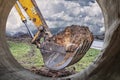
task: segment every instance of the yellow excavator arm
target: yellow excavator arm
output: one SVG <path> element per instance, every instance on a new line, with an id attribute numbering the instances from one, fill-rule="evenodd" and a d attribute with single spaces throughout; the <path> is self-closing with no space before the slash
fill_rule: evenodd
<path id="1" fill-rule="evenodd" d="M 36 6 L 33 2 L 33 0 L 18 0 L 18 1 L 21 5 L 25 11 L 28 15 L 31 20 L 33 21 L 36 26 L 36 27 L 40 28 L 38 27 L 43 26 L 44 23 L 43 22 L 44 19 L 40 19 L 42 18 L 40 17 L 38 12 L 36 8 Z M 45 22 L 45 21 L 44 20 L 44 22 Z M 46 26 L 47 26 L 47 25 L 46 24 Z"/>
<path id="2" fill-rule="evenodd" d="M 44 34 L 47 34 L 49 37 L 53 35 L 51 34 L 49 29 L 40 11 L 35 1 L 36 0 L 18 0 L 15 5 L 15 7 L 21 18 L 21 19 L 26 25 L 30 34 L 31 34 L 33 39 L 32 38 L 32 43 L 36 43 L 36 42 L 39 38 L 41 34 L 41 31 L 44 31 Z M 27 23 L 27 21 L 21 10 L 20 6 L 24 9 L 28 16 L 29 16 L 30 20 L 32 20 L 36 27 L 37 27 L 38 31 L 33 37 L 32 31 L 31 33 L 29 29 L 29 28 L 26 23 Z"/>
<path id="3" fill-rule="evenodd" d="M 22 22 L 23 21 L 26 21 L 26 19 L 22 12 L 21 11 L 21 10 L 18 5 L 18 3 L 15 3 L 15 7 L 21 17 Z"/>

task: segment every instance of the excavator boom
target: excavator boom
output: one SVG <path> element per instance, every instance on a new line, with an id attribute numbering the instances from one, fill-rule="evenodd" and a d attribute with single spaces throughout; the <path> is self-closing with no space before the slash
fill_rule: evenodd
<path id="1" fill-rule="evenodd" d="M 70 26 L 68 27 L 63 31 L 55 35 L 52 35 L 40 11 L 40 10 L 37 5 L 35 1 L 36 0 L 18 0 L 15 5 L 15 7 L 20 16 L 22 21 L 25 25 L 32 39 L 32 41 L 31 42 L 37 46 L 41 51 L 41 52 L 45 66 L 52 70 L 59 70 L 71 65 L 75 64 L 77 62 L 83 57 L 90 47 L 93 41 L 93 36 L 92 34 L 87 27 L 82 27 L 75 25 L 74 28 Z M 28 25 L 27 24 L 27 20 L 24 15 L 22 11 L 21 10 L 20 6 L 22 7 L 29 17 L 30 20 L 34 23 L 38 30 L 37 33 L 33 34 L 31 30 L 30 30 Z M 40 42 L 41 37 L 42 38 L 44 38 L 44 41 L 42 42 Z"/>
<path id="2" fill-rule="evenodd" d="M 17 11 L 21 17 L 21 19 L 23 22 L 25 18 L 24 15 L 23 15 L 21 10 L 20 9 L 19 5 L 18 5 L 19 3 L 21 7 L 22 5 L 22 7 L 29 17 L 30 21 L 31 19 L 37 28 L 38 30 L 38 31 L 33 38 L 32 43 L 33 43 L 38 39 L 40 34 L 41 34 L 41 30 L 45 29 L 44 30 L 44 32 L 48 34 L 46 35 L 50 36 L 48 37 L 52 36 L 52 35 L 48 27 L 48 26 L 45 21 L 35 1 L 36 0 L 18 0 L 18 1 L 15 5 Z"/>
<path id="3" fill-rule="evenodd" d="M 41 14 L 38 10 L 36 4 L 34 4 L 35 2 L 34 0 L 18 0 L 18 1 L 21 5 L 25 11 L 28 15 L 31 20 L 33 21 L 37 28 L 38 28 L 44 25 L 44 26 L 48 27 L 43 18 L 41 18 Z M 33 2 L 34 2 L 34 3 L 33 3 Z"/>

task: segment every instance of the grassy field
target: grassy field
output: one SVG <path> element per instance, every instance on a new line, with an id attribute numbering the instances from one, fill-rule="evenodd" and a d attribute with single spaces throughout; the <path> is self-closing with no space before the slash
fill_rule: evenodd
<path id="1" fill-rule="evenodd" d="M 39 68 L 44 65 L 43 62 L 42 57 L 39 50 L 33 45 L 31 43 L 31 45 L 27 43 L 21 42 L 23 43 L 18 42 L 8 41 L 9 46 L 12 53 L 15 58 L 20 64 L 24 66 L 24 67 L 30 69 L 28 68 L 34 67 L 34 66 Z M 95 49 L 90 49 L 82 59 L 82 60 L 77 63 L 74 65 L 73 65 L 67 69 L 71 68 L 75 68 L 77 72 L 78 71 L 79 71 L 83 69 L 89 65 L 96 57 L 100 51 Z"/>

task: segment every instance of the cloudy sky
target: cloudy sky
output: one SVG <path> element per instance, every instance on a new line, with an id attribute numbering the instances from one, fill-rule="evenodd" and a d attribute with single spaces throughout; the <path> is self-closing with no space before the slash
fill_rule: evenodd
<path id="1" fill-rule="evenodd" d="M 47 23 L 50 28 L 59 27 L 65 27 L 73 24 L 82 25 L 88 26 L 91 31 L 95 34 L 99 34 L 104 31 L 103 25 L 104 27 L 104 21 L 101 10 L 96 1 L 94 0 L 36 0 L 37 3 Z M 25 26 L 24 28 L 24 24 L 21 21 L 19 16 L 14 7 L 13 8 L 10 13 L 8 18 L 6 31 L 12 35 L 16 33 L 17 32 L 25 32 L 23 33 L 27 32 Z M 28 23 L 31 29 L 36 29 L 32 26 L 33 24 L 33 23 L 29 21 L 28 22 Z M 27 15 L 26 17 L 28 18 Z"/>

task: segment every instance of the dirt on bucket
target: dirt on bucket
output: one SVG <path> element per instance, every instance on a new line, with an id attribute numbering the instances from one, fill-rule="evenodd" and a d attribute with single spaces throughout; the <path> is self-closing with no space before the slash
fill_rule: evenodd
<path id="1" fill-rule="evenodd" d="M 74 53 L 77 48 L 78 48 L 80 44 L 85 46 L 82 48 L 86 48 L 83 50 L 87 49 L 86 50 L 85 52 L 90 48 L 90 45 L 87 45 L 87 43 L 91 44 L 93 40 L 93 36 L 88 27 L 84 26 L 74 25 L 70 25 L 72 26 L 67 26 L 64 30 L 55 35 L 49 39 L 49 42 L 53 42 L 52 41 L 57 44 L 64 47 L 65 49 L 65 53 L 66 51 L 64 58 L 64 60 L 56 65 L 56 67 L 60 66 L 66 62 L 66 60 L 75 55 L 75 53 Z M 63 68 L 65 69 L 55 70 L 51 70 L 45 67 L 43 67 L 40 69 L 34 68 L 36 67 L 32 67 L 30 70 L 35 73 L 41 75 L 49 77 L 63 77 L 71 75 L 77 73 L 74 68 L 72 69 L 68 69 L 70 70 Z M 84 54 L 86 53 L 81 53 L 82 52 L 78 53 L 76 57 L 74 59 L 69 65 L 75 64 L 77 62 L 84 56 L 82 55 L 86 55 Z M 46 50 L 41 51 L 44 55 L 50 56 L 52 53 L 53 55 L 53 53 L 52 49 L 50 52 L 48 45 L 47 46 L 43 45 L 43 48 Z M 53 50 L 56 49 L 56 51 L 60 51 L 59 52 L 63 49 L 58 48 L 55 46 Z M 87 41 L 85 45 L 84 44 L 85 39 Z M 48 54 L 48 50 L 49 51 L 49 55 L 46 54 Z M 47 58 L 43 58 L 46 59 L 47 62 Z"/>

